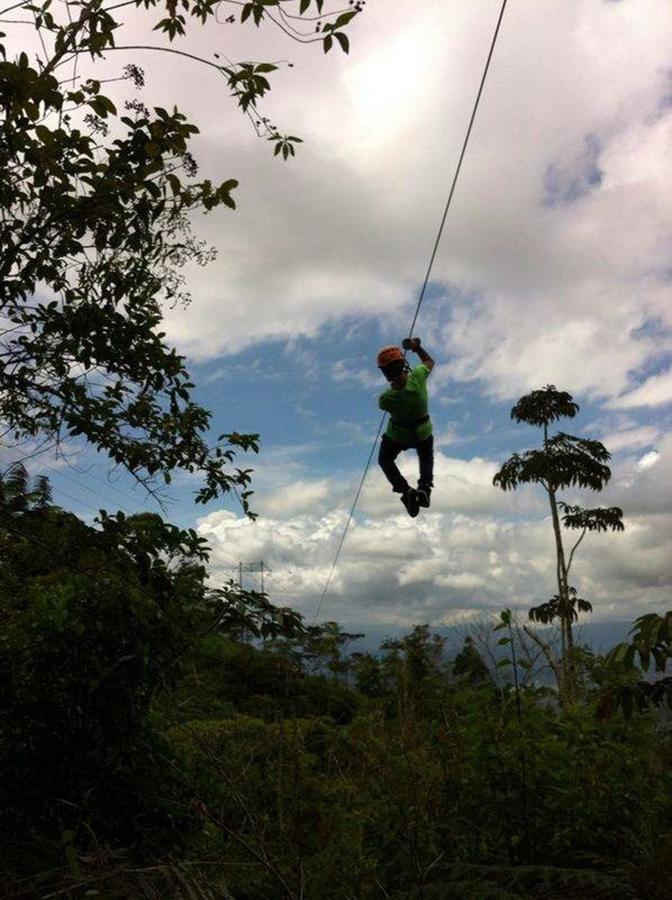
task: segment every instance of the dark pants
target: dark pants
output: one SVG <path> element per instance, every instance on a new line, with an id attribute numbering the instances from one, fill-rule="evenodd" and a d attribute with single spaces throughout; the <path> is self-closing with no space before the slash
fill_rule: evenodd
<path id="1" fill-rule="evenodd" d="M 422 487 L 431 488 L 433 484 L 433 434 L 421 441 L 409 443 L 400 443 L 391 439 L 383 434 L 378 458 L 378 462 L 391 485 L 394 492 L 404 493 L 409 486 L 406 480 L 397 467 L 395 460 L 401 452 L 414 448 L 418 454 L 420 475 L 418 485 Z"/>

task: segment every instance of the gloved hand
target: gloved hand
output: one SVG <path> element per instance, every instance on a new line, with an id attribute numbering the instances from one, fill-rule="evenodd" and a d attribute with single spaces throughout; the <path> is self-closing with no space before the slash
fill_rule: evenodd
<path id="1" fill-rule="evenodd" d="M 416 352 L 420 349 L 421 343 L 420 338 L 405 338 L 402 342 L 402 348 L 407 351 L 410 350 Z"/>

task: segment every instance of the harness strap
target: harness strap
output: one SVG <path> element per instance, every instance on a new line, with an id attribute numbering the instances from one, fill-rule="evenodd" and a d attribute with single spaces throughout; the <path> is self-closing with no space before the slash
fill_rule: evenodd
<path id="1" fill-rule="evenodd" d="M 419 425 L 423 424 L 429 420 L 429 413 L 424 415 L 413 419 L 405 420 L 399 420 L 393 419 L 393 423 L 396 425 L 407 428 L 416 429 Z"/>

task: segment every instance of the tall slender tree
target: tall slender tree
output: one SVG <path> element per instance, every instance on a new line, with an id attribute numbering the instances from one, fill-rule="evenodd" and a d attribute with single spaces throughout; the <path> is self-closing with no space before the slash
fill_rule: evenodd
<path id="1" fill-rule="evenodd" d="M 561 692 L 565 700 L 571 700 L 576 696 L 577 685 L 572 626 L 580 611 L 589 611 L 591 607 L 570 585 L 569 576 L 576 552 L 587 532 L 623 531 L 622 511 L 619 507 L 587 508 L 567 504 L 558 497 L 559 491 L 578 487 L 600 492 L 611 478 L 610 453 L 600 441 L 578 437 L 560 431 L 549 435 L 549 426 L 563 418 L 574 418 L 580 409 L 570 394 L 548 385 L 521 397 L 511 411 L 511 418 L 542 429 L 543 441 L 540 448 L 515 453 L 505 461 L 494 477 L 493 483 L 505 491 L 514 490 L 522 484 L 540 484 L 548 496 L 555 543 L 557 594 L 549 602 L 531 610 L 531 618 L 544 622 L 559 621 L 561 637 L 562 675 Z M 564 543 L 562 524 L 569 530 L 580 533 L 567 554 Z"/>

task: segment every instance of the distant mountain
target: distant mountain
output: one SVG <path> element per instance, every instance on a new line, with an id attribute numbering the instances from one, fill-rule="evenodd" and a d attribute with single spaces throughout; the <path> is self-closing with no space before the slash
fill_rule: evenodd
<path id="1" fill-rule="evenodd" d="M 598 621 L 583 623 L 575 627 L 576 643 L 588 646 L 596 652 L 606 652 L 618 643 L 627 640 L 628 634 L 632 627 L 632 621 Z M 380 651 L 380 644 L 387 639 L 399 639 L 412 632 L 412 626 L 401 626 L 394 624 L 374 624 L 340 623 L 342 631 L 350 633 L 361 633 L 363 637 L 349 645 L 348 652 L 367 652 L 377 655 Z M 446 655 L 451 656 L 458 652 L 462 645 L 465 637 L 470 633 L 470 624 L 464 623 L 451 626 L 438 626 L 430 629 L 432 633 L 438 634 L 446 639 Z M 539 629 L 542 635 L 546 629 Z"/>

